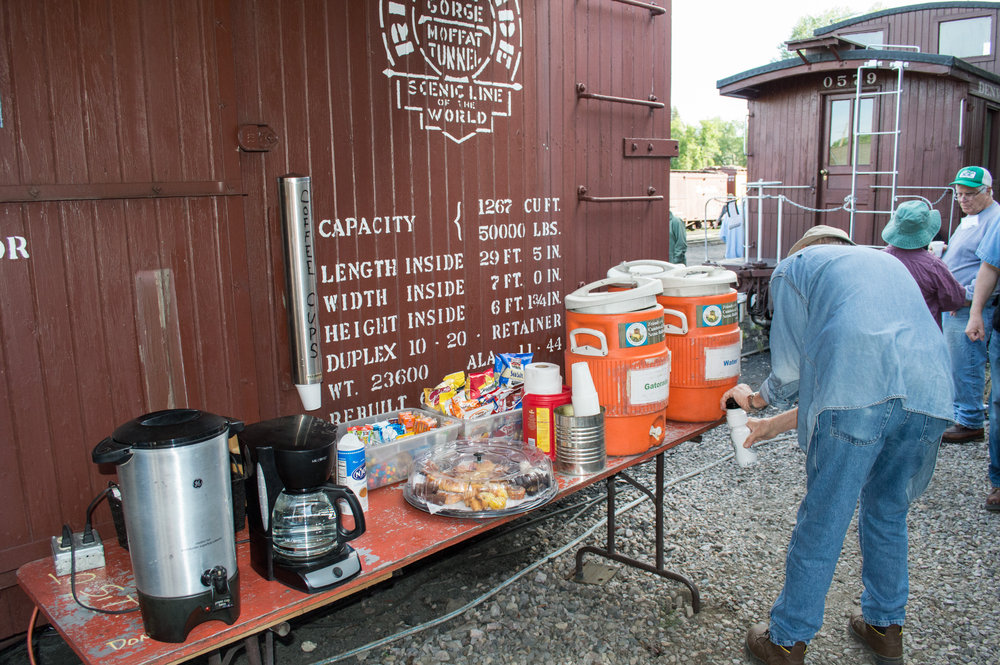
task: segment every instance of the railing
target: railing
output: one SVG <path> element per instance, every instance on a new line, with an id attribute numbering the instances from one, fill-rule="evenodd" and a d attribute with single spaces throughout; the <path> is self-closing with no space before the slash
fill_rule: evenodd
<path id="1" fill-rule="evenodd" d="M 578 98 L 591 99 L 626 104 L 647 106 L 652 109 L 661 109 L 665 108 L 665 104 L 657 101 L 658 98 L 652 94 L 645 100 L 641 99 L 613 96 L 586 92 L 587 89 L 585 83 L 577 83 L 576 88 Z"/>
<path id="2" fill-rule="evenodd" d="M 601 203 L 611 203 L 637 201 L 649 202 L 652 201 L 659 201 L 664 199 L 664 195 L 657 195 L 654 187 L 650 186 L 647 191 L 648 195 L 624 196 L 607 196 L 603 197 L 588 195 L 588 190 L 586 186 L 579 186 L 577 192 L 578 200 L 583 201 Z"/>

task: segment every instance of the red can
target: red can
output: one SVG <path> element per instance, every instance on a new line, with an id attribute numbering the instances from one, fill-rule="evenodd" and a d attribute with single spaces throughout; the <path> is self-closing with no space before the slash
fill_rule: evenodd
<path id="1" fill-rule="evenodd" d="M 554 410 L 559 406 L 571 403 L 572 399 L 571 389 L 563 384 L 562 393 L 549 395 L 525 394 L 522 399 L 523 431 L 525 443 L 536 446 L 541 452 L 554 460 L 555 456 L 555 443 Z"/>

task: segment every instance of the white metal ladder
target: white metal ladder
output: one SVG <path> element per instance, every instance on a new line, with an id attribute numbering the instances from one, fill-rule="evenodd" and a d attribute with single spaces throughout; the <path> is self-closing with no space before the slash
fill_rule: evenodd
<path id="1" fill-rule="evenodd" d="M 884 68 L 883 62 L 873 58 L 858 67 L 856 78 L 856 91 L 852 114 L 853 118 L 851 193 L 849 199 L 845 201 L 845 208 L 850 212 L 850 222 L 849 235 L 853 238 L 856 213 L 877 214 L 892 214 L 897 199 L 898 155 L 899 138 L 901 133 L 900 126 L 901 100 L 904 68 L 909 64 L 899 60 L 888 63 L 888 67 L 896 71 L 896 84 L 894 89 L 868 92 L 862 92 L 862 88 L 865 70 Z M 890 176 L 890 203 L 889 210 L 857 210 L 855 205 L 857 200 L 857 179 L 858 175 Z M 874 138 L 878 136 L 892 136 L 891 170 L 885 171 L 873 170 L 859 171 L 857 162 L 859 137 L 873 137 L 872 148 L 876 146 Z M 860 132 L 860 102 L 865 98 L 891 97 L 895 99 L 894 122 L 892 130 L 878 130 L 878 120 L 882 115 L 881 109 L 875 109 L 872 131 Z"/>

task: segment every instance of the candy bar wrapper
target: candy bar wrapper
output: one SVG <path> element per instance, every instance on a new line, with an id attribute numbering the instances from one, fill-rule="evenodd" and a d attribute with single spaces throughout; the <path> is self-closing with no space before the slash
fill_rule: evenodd
<path id="1" fill-rule="evenodd" d="M 469 419 L 483 417 L 490 415 L 494 412 L 494 406 L 491 404 L 482 404 L 477 400 L 460 400 L 456 398 L 451 401 L 452 416 L 463 419 Z"/>
<path id="2" fill-rule="evenodd" d="M 503 388 L 499 389 L 489 396 L 489 400 L 494 404 L 494 412 L 499 413 L 517 409 L 522 407 L 523 386 L 519 386 L 515 388 Z"/>
<path id="3" fill-rule="evenodd" d="M 457 391 L 464 387 L 466 383 L 466 377 L 464 371 L 459 371 L 446 375 L 441 384 L 449 384 Z"/>
<path id="4" fill-rule="evenodd" d="M 506 353 L 495 356 L 494 371 L 499 377 L 499 383 L 501 387 L 505 386 L 510 387 L 522 385 L 524 381 L 524 365 L 532 363 L 533 357 L 533 353 Z"/>
<path id="5" fill-rule="evenodd" d="M 451 399 L 455 396 L 456 392 L 453 386 L 447 383 L 443 383 L 432 389 L 424 389 L 424 404 L 430 408 L 446 415 L 450 414 L 448 405 Z"/>
<path id="6" fill-rule="evenodd" d="M 491 367 L 468 375 L 468 393 L 471 398 L 481 400 L 487 395 L 496 390 L 499 386 L 496 373 Z"/>

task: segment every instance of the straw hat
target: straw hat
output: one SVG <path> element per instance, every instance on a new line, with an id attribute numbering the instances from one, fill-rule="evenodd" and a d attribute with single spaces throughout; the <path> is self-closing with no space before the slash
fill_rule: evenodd
<path id="1" fill-rule="evenodd" d="M 929 208 L 925 202 L 918 200 L 912 200 L 900 204 L 893 213 L 888 223 L 882 232 L 882 238 L 886 243 L 902 249 L 919 249 L 927 246 L 938 232 L 941 225 L 941 217 L 939 211 Z"/>
<path id="2" fill-rule="evenodd" d="M 789 250 L 788 255 L 790 256 L 800 250 L 816 243 L 825 238 L 836 238 L 844 241 L 852 245 L 856 244 L 850 238 L 846 232 L 838 228 L 826 225 L 817 225 L 807 230 L 803 236 Z"/>

